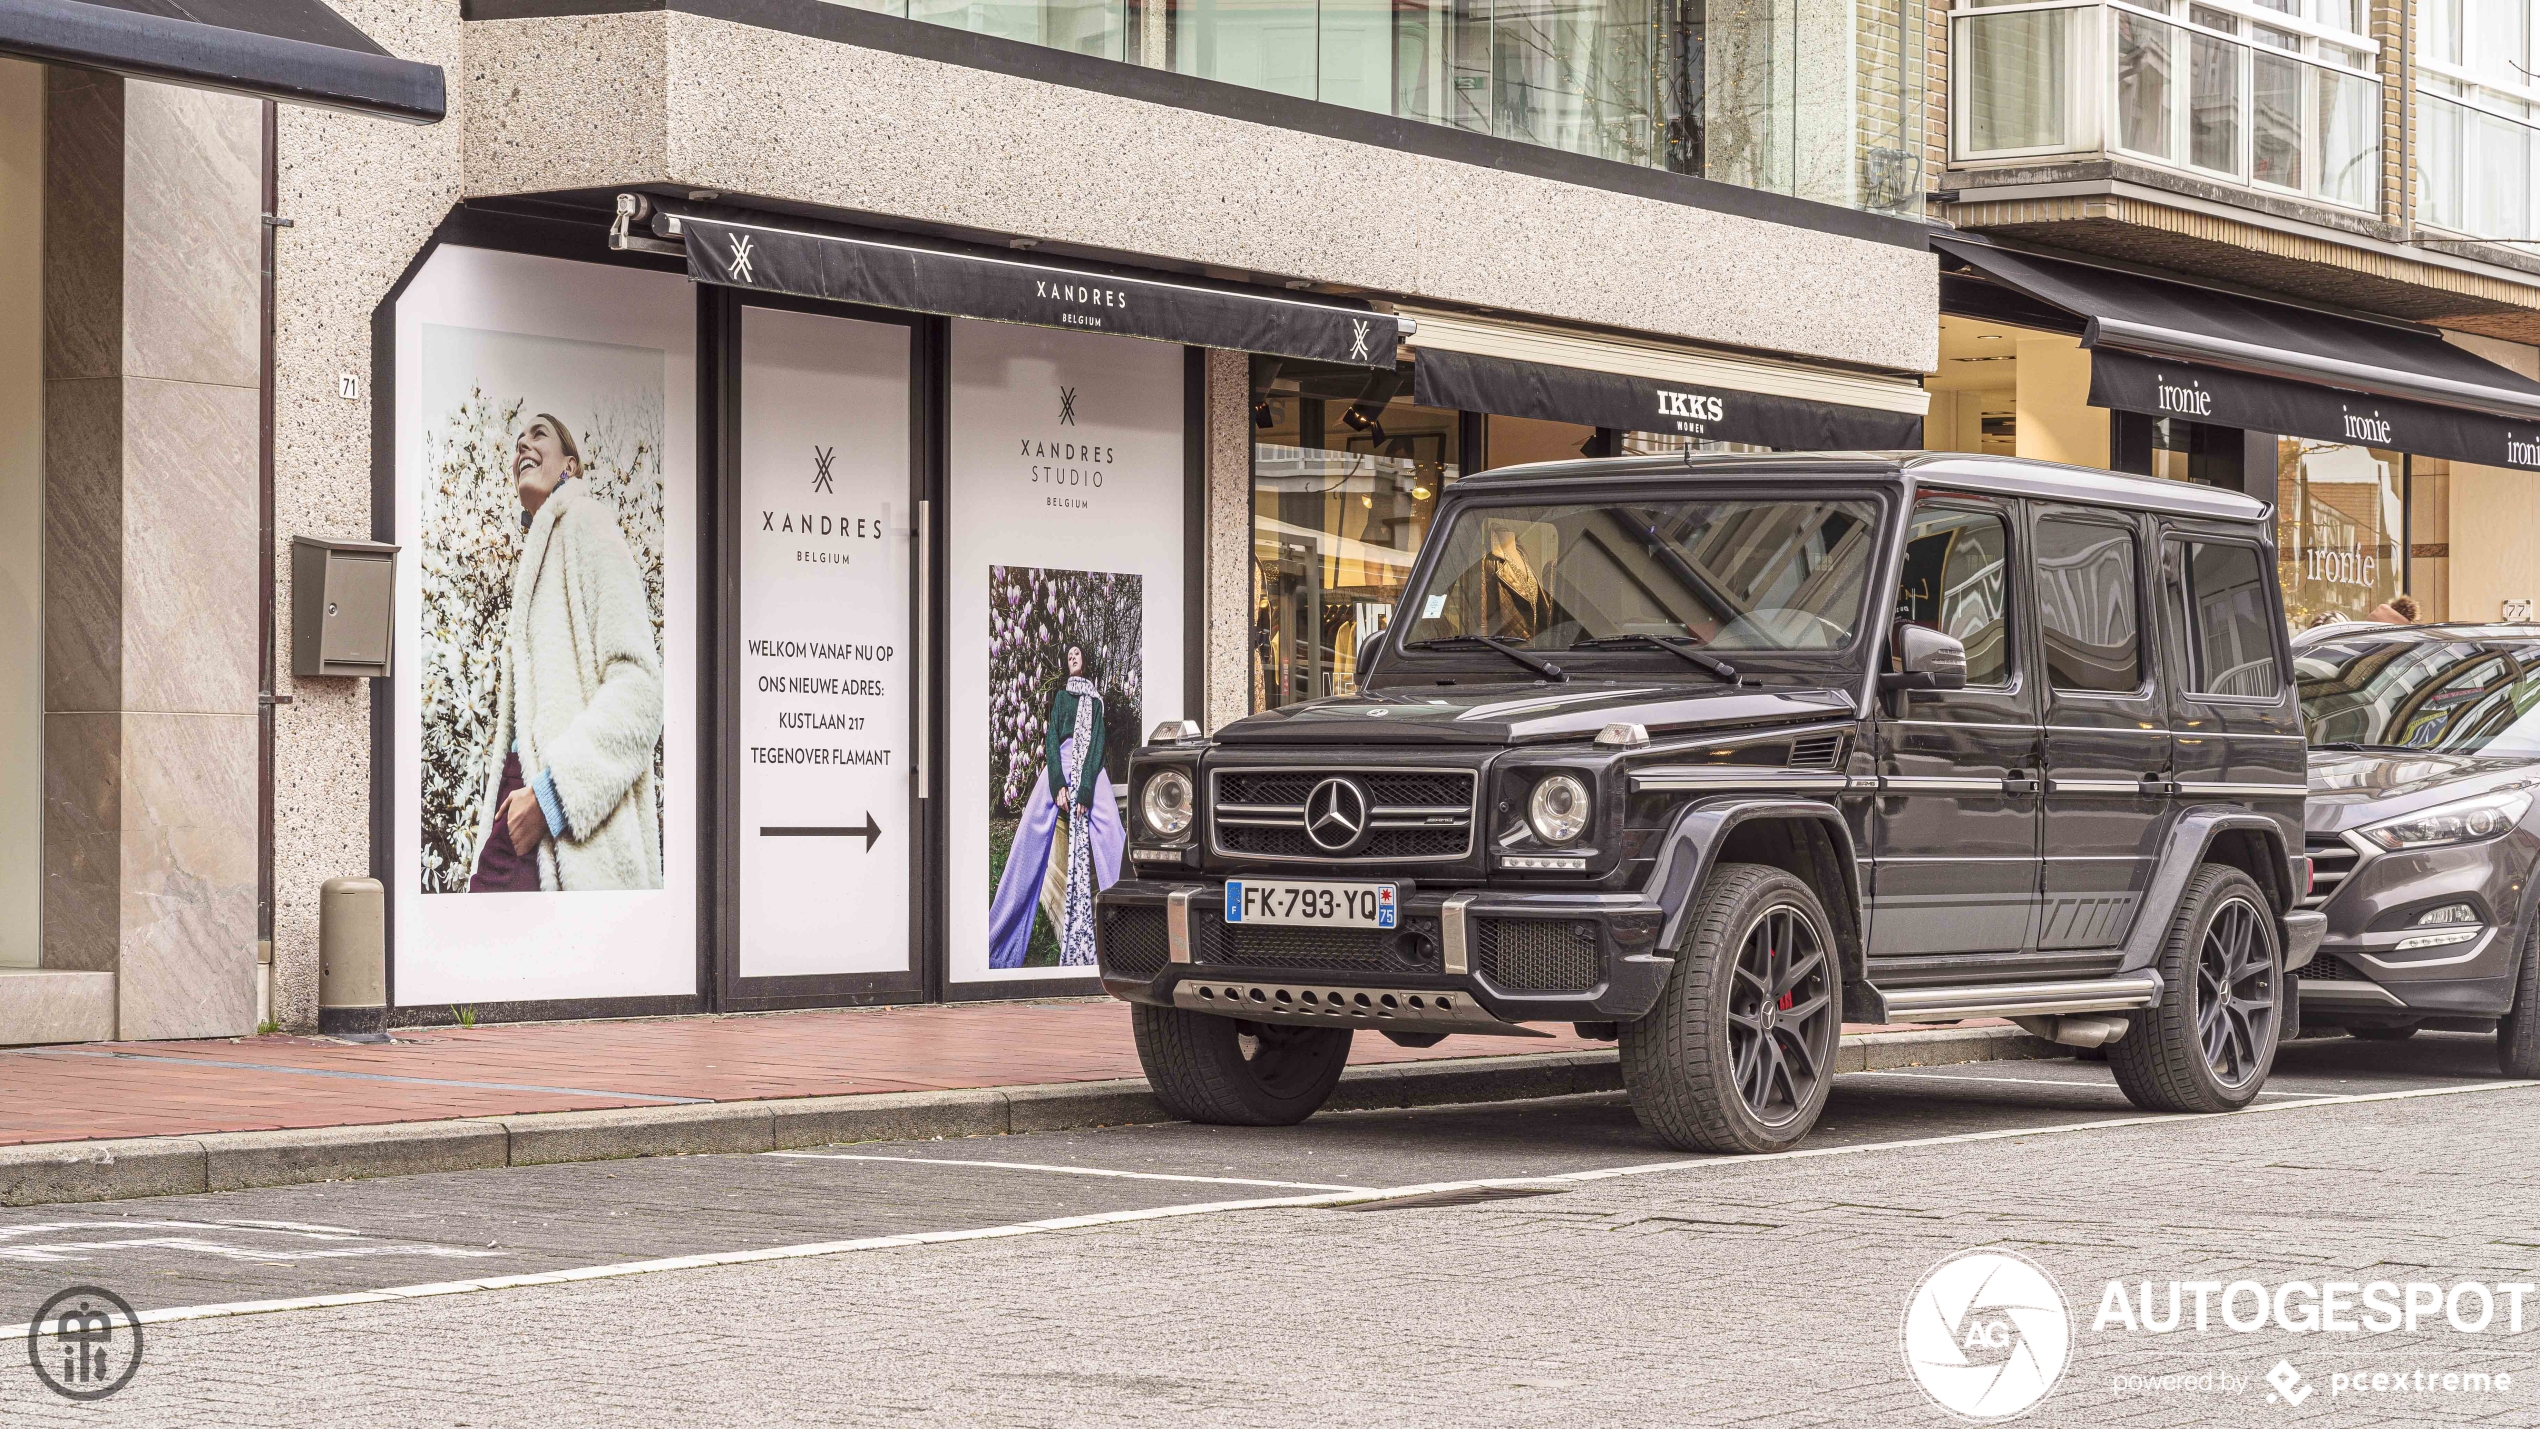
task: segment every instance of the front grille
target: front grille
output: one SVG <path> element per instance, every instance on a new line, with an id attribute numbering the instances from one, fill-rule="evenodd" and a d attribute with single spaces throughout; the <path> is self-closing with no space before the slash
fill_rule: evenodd
<path id="1" fill-rule="evenodd" d="M 1450 862 L 1470 856 L 1478 775 L 1468 770 L 1283 768 L 1213 770 L 1211 780 L 1210 834 L 1218 854 L 1237 859 L 1328 864 Z M 1304 808 L 1315 787 L 1337 774 L 1356 779 L 1366 792 L 1368 827 L 1360 842 L 1345 854 L 1333 855 L 1307 837 Z"/>
<path id="2" fill-rule="evenodd" d="M 2332 955 L 2318 954 L 2309 962 L 2294 970 L 2292 975 L 2306 981 L 2367 981 L 2351 967 Z"/>
<path id="3" fill-rule="evenodd" d="M 1844 738 L 1839 732 L 1804 737 L 1791 742 L 1787 759 L 1788 766 L 1796 768 L 1831 769 L 1837 768 Z"/>
<path id="4" fill-rule="evenodd" d="M 1193 956 L 1196 963 L 1208 965 L 1334 971 L 1440 972 L 1442 968 L 1438 921 L 1412 917 L 1397 929 L 1313 928 L 1235 924 L 1195 916 L 1192 925 Z"/>
<path id="5" fill-rule="evenodd" d="M 1476 968 L 1491 984 L 1510 991 L 1549 992 L 1585 991 L 1598 983 L 1600 966 L 1595 925 L 1548 920 L 1483 920 L 1479 921 L 1474 952 Z"/>
<path id="6" fill-rule="evenodd" d="M 1098 957 L 1103 970 L 1116 976 L 1150 979 L 1163 969 L 1170 957 L 1166 910 L 1159 907 L 1114 907 L 1104 910 L 1099 930 Z"/>
<path id="7" fill-rule="evenodd" d="M 2305 851 L 2313 865 L 2311 891 L 2298 905 L 2305 909 L 2322 907 L 2359 865 L 2360 855 L 2352 845 L 2335 836 L 2312 836 L 2306 843 Z"/>

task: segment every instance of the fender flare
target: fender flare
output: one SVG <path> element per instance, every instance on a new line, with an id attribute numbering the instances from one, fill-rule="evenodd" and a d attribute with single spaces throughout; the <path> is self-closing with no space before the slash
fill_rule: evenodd
<path id="1" fill-rule="evenodd" d="M 1840 810 L 1829 804 L 1798 799 L 1729 796 L 1702 800 L 1681 811 L 1661 846 L 1642 897 L 1665 914 L 1659 947 L 1671 951 L 1678 946 L 1684 924 L 1717 861 L 1717 852 L 1737 826 L 1764 820 L 1809 820 L 1823 827 L 1832 844 L 1848 907 L 1827 911 L 1849 922 L 1852 935 L 1866 951 L 1866 927 L 1855 846 Z"/>
<path id="2" fill-rule="evenodd" d="M 2188 809 L 2171 825 L 2154 866 L 2154 872 L 2124 946 L 2119 972 L 2136 972 L 2156 963 L 2176 909 L 2194 872 L 2206 861 L 2205 855 L 2219 834 L 2244 830 L 2257 833 L 2274 853 L 2273 893 L 2285 911 L 2297 906 L 2298 896 L 2290 886 L 2290 864 L 2281 826 L 2270 816 L 2235 807 L 2205 807 Z"/>

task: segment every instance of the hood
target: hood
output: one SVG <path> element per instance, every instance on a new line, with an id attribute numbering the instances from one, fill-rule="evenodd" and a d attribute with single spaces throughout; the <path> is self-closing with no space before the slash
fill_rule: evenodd
<path id="1" fill-rule="evenodd" d="M 2342 751 L 2317 749 L 2311 752 L 2305 822 L 2308 832 L 2336 833 L 2438 805 L 2540 772 L 2540 762 L 2529 758 L 2389 750 Z"/>
<path id="2" fill-rule="evenodd" d="M 1462 686 L 1417 692 L 1381 692 L 1324 699 L 1252 715 L 1222 728 L 1215 739 L 1229 746 L 1296 743 L 1508 745 L 1590 738 L 1610 722 L 1633 722 L 1647 726 L 1653 737 L 1694 727 L 1768 725 L 1853 716 L 1853 698 L 1842 690 L 1578 682 L 1567 686 Z"/>

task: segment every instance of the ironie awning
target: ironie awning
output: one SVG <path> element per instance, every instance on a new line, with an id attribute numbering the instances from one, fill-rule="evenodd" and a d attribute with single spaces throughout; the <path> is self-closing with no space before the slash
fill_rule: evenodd
<path id="1" fill-rule="evenodd" d="M 445 77 L 438 66 L 396 59 L 320 0 L 0 0 L 0 54 L 101 69 L 144 78 L 311 105 L 352 110 L 410 122 L 435 123 L 445 116 Z"/>
<path id="2" fill-rule="evenodd" d="M 1397 343 L 1413 324 L 1392 314 L 1240 290 L 1117 275 L 1023 257 L 982 254 L 819 228 L 800 221 L 653 204 L 641 195 L 624 195 L 615 245 L 660 248 L 667 239 L 681 239 L 692 280 L 732 287 L 903 310 L 1153 339 L 1198 346 L 1382 368 L 1395 365 Z M 626 230 L 644 216 L 661 239 L 649 244 Z"/>
<path id="3" fill-rule="evenodd" d="M 1706 353 L 1466 317 L 1422 313 L 1415 336 L 1414 396 L 1423 405 L 1794 450 L 1872 450 L 1919 447 L 1927 395 L 1911 381 Z"/>
<path id="4" fill-rule="evenodd" d="M 1934 248 L 1999 283 L 2085 320 L 2081 344 L 2092 351 L 2091 405 L 2281 434 L 2365 445 L 2482 464 L 2540 470 L 2540 384 L 2445 341 L 2435 330 L 2346 316 L 1936 236 Z"/>

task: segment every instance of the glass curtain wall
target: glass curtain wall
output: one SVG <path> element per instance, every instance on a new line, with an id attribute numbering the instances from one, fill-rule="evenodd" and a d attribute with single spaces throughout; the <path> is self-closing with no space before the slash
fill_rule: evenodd
<path id="1" fill-rule="evenodd" d="M 2401 453 L 2303 438 L 2278 438 L 2278 559 L 2287 617 L 2297 629 L 2334 619 L 2357 620 L 2406 589 L 2407 459 Z"/>

